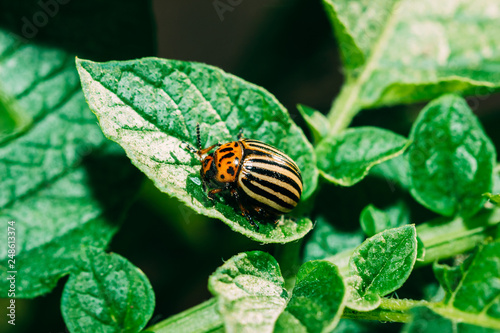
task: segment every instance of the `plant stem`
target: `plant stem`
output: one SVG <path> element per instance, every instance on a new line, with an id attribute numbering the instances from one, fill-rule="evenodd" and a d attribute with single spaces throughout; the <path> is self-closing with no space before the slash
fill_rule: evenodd
<path id="1" fill-rule="evenodd" d="M 415 266 L 421 266 L 429 264 L 437 260 L 446 259 L 473 249 L 477 245 L 483 242 L 489 237 L 494 237 L 500 224 L 500 208 L 493 208 L 495 209 L 485 210 L 472 217 L 465 220 L 459 217 L 451 218 L 445 218 L 441 217 L 422 224 L 416 227 L 418 235 L 424 244 L 425 248 L 425 256 L 423 261 L 417 261 Z M 355 249 L 350 249 L 324 259 L 336 264 L 343 276 L 348 276 L 348 261 Z"/>
<path id="2" fill-rule="evenodd" d="M 328 116 L 330 123 L 330 135 L 338 134 L 343 130 L 348 127 L 355 115 L 360 111 L 363 106 L 361 101 L 362 89 L 370 80 L 379 63 L 390 40 L 391 35 L 398 21 L 398 2 L 394 2 L 394 6 L 391 11 L 392 14 L 385 23 L 384 28 L 375 44 L 372 47 L 371 53 L 368 57 L 366 62 L 357 75 L 348 75 L 340 93 L 333 104 Z"/>
<path id="3" fill-rule="evenodd" d="M 358 104 L 358 97 L 361 87 L 357 81 L 348 80 L 342 87 L 341 91 L 335 100 L 328 115 L 328 119 L 330 123 L 330 129 L 329 133 L 330 135 L 339 133 L 348 127 L 355 115 L 360 111 L 360 107 Z"/>
<path id="4" fill-rule="evenodd" d="M 217 302 L 215 298 L 212 298 L 207 301 L 156 324 L 144 330 L 148 332 L 163 333 L 170 332 L 168 333 L 203 332 L 214 332 L 223 329 L 223 321 L 217 310 Z"/>
<path id="5" fill-rule="evenodd" d="M 396 299 L 382 298 L 380 306 L 376 310 L 365 312 L 360 312 L 346 308 L 341 318 L 352 319 L 358 319 L 406 323 L 411 320 L 411 316 L 408 311 L 415 306 L 426 305 L 431 304 L 426 301 L 417 301 L 409 299 Z"/>
<path id="6" fill-rule="evenodd" d="M 472 249 L 480 243 L 484 242 L 487 238 L 496 236 L 500 225 L 500 207 L 492 209 L 484 210 L 471 218 L 465 219 L 459 217 L 451 218 L 438 218 L 417 226 L 417 233 L 423 242 L 426 249 L 426 253 L 423 261 L 417 261 L 415 266 L 421 266 L 429 264 L 437 260 L 445 259 L 465 252 Z M 169 332 L 213 332 L 223 330 L 223 321 L 218 312 L 216 299 L 214 298 L 163 321 L 147 329 L 156 333 Z M 398 322 L 406 323 L 411 319 L 408 310 L 415 306 L 424 305 L 429 307 L 439 313 L 444 313 L 450 310 L 437 303 L 422 301 L 382 298 L 380 307 L 375 310 L 367 312 L 359 312 L 345 308 L 342 318 Z M 299 241 L 278 247 L 275 254 L 282 270 L 286 286 L 289 291 L 293 288 L 295 276 L 299 266 L 299 251 L 302 243 Z M 336 264 L 340 272 L 344 277 L 348 275 L 348 261 L 354 250 L 354 248 L 325 259 Z"/>

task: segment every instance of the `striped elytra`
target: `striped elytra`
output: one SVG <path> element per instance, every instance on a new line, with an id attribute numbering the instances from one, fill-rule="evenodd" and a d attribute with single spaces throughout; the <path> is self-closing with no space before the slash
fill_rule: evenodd
<path id="1" fill-rule="evenodd" d="M 277 218 L 281 215 L 290 212 L 299 202 L 303 187 L 300 170 L 295 162 L 283 152 L 272 146 L 257 140 L 239 138 L 239 140 L 220 145 L 214 152 L 209 154 L 217 145 L 202 149 L 200 140 L 199 127 L 197 129 L 199 150 L 186 146 L 189 150 L 197 154 L 202 164 L 200 172 L 204 189 L 209 189 L 208 194 L 209 198 L 213 199 L 215 194 L 227 191 L 234 197 L 241 210 L 241 214 L 246 217 L 248 221 L 258 229 L 251 216 L 257 216 L 265 221 L 270 220 L 277 222 Z"/>
<path id="2" fill-rule="evenodd" d="M 271 213 L 278 215 L 290 212 L 299 202 L 302 192 L 302 180 L 299 168 L 293 160 L 285 154 L 272 146 L 256 140 L 243 139 L 239 142 L 243 145 L 244 157 L 238 177 L 238 184 L 242 191 L 250 198 L 261 205 L 261 207 Z"/>

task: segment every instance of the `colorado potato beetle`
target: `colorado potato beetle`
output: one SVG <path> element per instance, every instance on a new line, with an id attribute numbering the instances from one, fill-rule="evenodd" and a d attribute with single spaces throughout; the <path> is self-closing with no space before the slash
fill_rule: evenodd
<path id="1" fill-rule="evenodd" d="M 259 228 L 252 219 L 252 215 L 277 222 L 277 218 L 281 215 L 290 212 L 299 202 L 303 187 L 301 173 L 296 163 L 284 153 L 276 148 L 261 141 L 243 138 L 243 134 L 240 130 L 237 141 L 213 145 L 207 148 L 201 148 L 200 127 L 196 126 L 198 146 L 197 150 L 188 144 L 186 148 L 197 156 L 201 164 L 200 174 L 204 190 L 209 189 L 208 197 L 213 200 L 215 194 L 225 191 L 229 192 L 235 199 L 240 208 L 242 214 L 254 227 Z M 208 153 L 216 147 L 218 147 L 214 152 Z"/>

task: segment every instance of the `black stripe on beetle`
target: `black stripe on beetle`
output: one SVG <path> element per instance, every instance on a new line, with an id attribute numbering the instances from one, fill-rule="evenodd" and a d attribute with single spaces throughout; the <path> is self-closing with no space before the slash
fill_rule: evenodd
<path id="1" fill-rule="evenodd" d="M 275 171 L 271 171 L 263 168 L 252 166 L 247 169 L 251 172 L 260 175 L 268 176 L 274 178 L 287 184 L 293 187 L 300 194 L 302 190 L 295 180 L 281 173 Z"/>
<path id="2" fill-rule="evenodd" d="M 257 225 L 252 220 L 252 215 L 262 218 L 276 221 L 277 217 L 290 211 L 298 204 L 302 193 L 302 179 L 300 171 L 295 162 L 282 151 L 261 141 L 250 139 L 243 139 L 223 144 L 214 153 L 207 155 L 216 146 L 204 149 L 200 146 L 197 151 L 193 148 L 189 151 L 195 151 L 202 162 L 202 167 L 200 173 L 204 187 L 209 189 L 208 196 L 213 199 L 215 194 L 226 191 L 235 199 L 239 206 L 242 214 L 258 229 Z M 212 168 L 208 168 L 209 163 L 213 161 Z M 196 133 L 199 137 L 199 125 Z"/>
<path id="3" fill-rule="evenodd" d="M 244 178 L 242 182 L 246 188 L 251 191 L 245 191 L 246 194 L 252 198 L 257 200 L 260 204 L 266 205 L 281 212 L 285 213 L 294 208 L 294 205 L 286 202 L 280 198 L 276 195 L 270 193 L 257 185 L 259 183 L 255 181 L 252 181 L 248 179 Z M 264 197 L 264 200 L 260 199 Z"/>
<path id="4" fill-rule="evenodd" d="M 223 160 L 227 158 L 230 158 L 236 155 L 232 152 L 229 153 L 221 157 L 219 161 L 221 162 Z"/>
<path id="5" fill-rule="evenodd" d="M 233 148 L 231 147 L 226 147 L 228 148 L 223 148 L 219 150 L 219 153 L 230 152 L 228 151 L 233 151 Z"/>
<path id="6" fill-rule="evenodd" d="M 264 159 L 256 158 L 252 158 L 252 162 L 259 163 L 267 164 L 270 165 L 280 167 L 287 170 L 291 172 L 296 176 L 302 181 L 301 175 L 299 171 L 298 173 L 297 170 L 289 165 L 290 164 L 285 164 L 279 163 L 275 160 Z"/>

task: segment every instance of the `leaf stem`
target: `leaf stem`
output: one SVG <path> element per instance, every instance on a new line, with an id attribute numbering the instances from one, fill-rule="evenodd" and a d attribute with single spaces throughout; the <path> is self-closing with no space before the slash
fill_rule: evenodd
<path id="1" fill-rule="evenodd" d="M 425 248 L 425 256 L 423 261 L 416 261 L 416 267 L 432 263 L 437 260 L 446 259 L 473 249 L 477 245 L 483 242 L 489 237 L 495 237 L 497 231 L 500 224 L 500 208 L 485 210 L 468 219 L 464 219 L 460 217 L 450 218 L 441 217 L 417 226 L 417 233 L 424 244 Z M 324 259 L 336 264 L 343 276 L 348 276 L 348 261 L 354 250 L 350 249 Z"/>
<path id="2" fill-rule="evenodd" d="M 359 112 L 361 108 L 358 104 L 358 97 L 361 87 L 357 80 L 347 80 L 342 87 L 340 93 L 335 100 L 328 115 L 328 119 L 330 123 L 330 128 L 329 135 L 338 134 L 348 127 L 355 115 Z"/>
<path id="3" fill-rule="evenodd" d="M 166 333 L 167 332 L 171 333 L 206 332 L 214 332 L 223 329 L 223 321 L 217 310 L 217 303 L 216 298 L 212 298 L 196 306 L 171 317 L 145 329 L 144 332 Z"/>
<path id="4" fill-rule="evenodd" d="M 365 312 L 360 312 L 346 308 L 341 318 L 352 319 L 357 319 L 372 320 L 388 322 L 396 322 L 405 323 L 411 321 L 411 316 L 408 311 L 415 306 L 426 305 L 430 304 L 426 301 L 419 301 L 408 299 L 400 299 L 382 298 L 380 306 L 376 310 Z"/>

